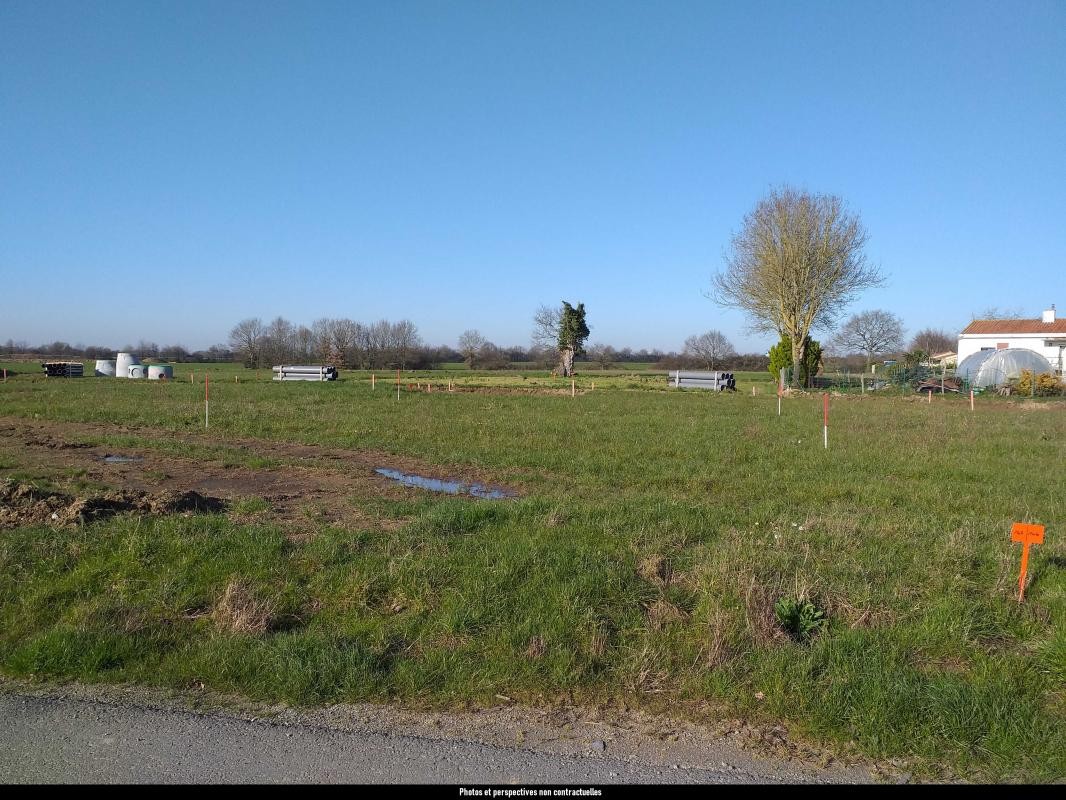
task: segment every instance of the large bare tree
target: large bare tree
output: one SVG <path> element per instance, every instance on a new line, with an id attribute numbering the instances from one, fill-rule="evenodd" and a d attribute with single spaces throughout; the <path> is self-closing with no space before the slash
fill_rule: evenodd
<path id="1" fill-rule="evenodd" d="M 865 355 L 867 371 L 875 357 L 881 354 L 897 352 L 903 349 L 903 325 L 901 319 L 887 311 L 879 310 L 872 310 L 853 315 L 848 319 L 834 338 L 834 346 L 845 354 L 859 352 Z"/>
<path id="2" fill-rule="evenodd" d="M 878 269 L 867 262 L 864 250 L 868 235 L 858 216 L 849 213 L 840 197 L 814 194 L 788 187 L 772 190 L 743 220 L 741 230 L 733 235 L 725 270 L 712 278 L 711 298 L 720 304 L 745 310 L 754 330 L 790 337 L 794 364 L 804 363 L 804 344 L 813 328 L 830 330 L 844 308 L 861 290 L 880 285 L 884 280 Z"/>
<path id="3" fill-rule="evenodd" d="M 930 355 L 956 350 L 958 341 L 957 337 L 941 329 L 926 328 L 915 334 L 909 347 L 911 351 L 919 350 Z"/>
<path id="4" fill-rule="evenodd" d="M 545 360 L 553 363 L 557 361 L 559 356 L 558 339 L 561 317 L 561 308 L 548 306 L 542 304 L 537 310 L 534 316 L 531 338 L 533 348 L 544 354 Z"/>
<path id="5" fill-rule="evenodd" d="M 467 330 L 460 335 L 458 342 L 458 350 L 463 356 L 469 366 L 472 367 L 480 352 L 489 342 L 476 330 Z"/>
<path id="6" fill-rule="evenodd" d="M 240 356 L 246 367 L 261 367 L 263 345 L 266 332 L 262 320 L 258 318 L 248 318 L 238 323 L 231 331 L 229 335 L 229 343 L 232 350 Z"/>
<path id="7" fill-rule="evenodd" d="M 684 355 L 693 356 L 703 361 L 709 369 L 714 369 L 714 362 L 725 357 L 735 355 L 736 351 L 724 334 L 716 330 L 711 330 L 701 334 L 688 337 L 684 344 Z"/>

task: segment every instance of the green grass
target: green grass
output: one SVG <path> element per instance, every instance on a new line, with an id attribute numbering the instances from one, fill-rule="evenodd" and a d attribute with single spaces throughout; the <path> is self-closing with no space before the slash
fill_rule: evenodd
<path id="1" fill-rule="evenodd" d="M 283 530 L 242 519 L 263 509 L 257 497 L 243 500 L 232 517 L 118 518 L 70 532 L 37 527 L 0 533 L 0 669 L 11 675 L 190 686 L 305 704 L 367 699 L 438 705 L 505 695 L 532 702 L 569 693 L 588 700 L 616 697 L 650 708 L 686 714 L 703 705 L 760 719 L 784 719 L 796 734 L 879 757 L 909 757 L 922 775 L 944 762 L 968 776 L 1051 780 L 1066 774 L 1066 553 L 1061 540 L 1066 521 L 1066 408 L 1045 403 L 1035 410 L 984 397 L 973 414 L 966 399 L 847 398 L 833 401 L 829 452 L 823 450 L 821 398 L 787 398 L 780 418 L 769 380 L 753 374 L 734 396 L 664 390 L 664 380 L 627 389 L 634 376 L 609 378 L 581 397 L 403 391 L 354 379 L 332 384 L 232 383 L 212 387 L 212 444 L 177 442 L 182 431 L 202 431 L 202 384 L 17 379 L 0 388 L 0 414 L 118 424 L 175 435 L 173 446 L 191 456 L 255 464 L 262 454 L 226 443 L 240 437 L 376 450 L 418 457 L 447 470 L 475 469 L 524 492 L 516 502 L 476 502 L 411 492 L 404 501 L 352 496 L 368 518 L 411 520 L 401 527 L 375 523 L 353 533 L 320 524 L 313 539 L 290 542 Z M 234 579 L 270 612 L 265 631 L 238 635 L 221 628 L 211 612 Z M 782 597 L 809 599 L 828 614 L 828 625 L 806 644 L 777 630 L 773 605 Z M 1018 553 L 1008 534 L 1015 519 L 1045 523 L 1048 542 L 1032 552 L 1026 603 L 1015 601 Z M 136 442 L 136 432 L 114 432 L 107 440 Z M 503 387 L 490 373 L 468 377 Z M 751 397 L 752 381 L 771 388 Z"/>

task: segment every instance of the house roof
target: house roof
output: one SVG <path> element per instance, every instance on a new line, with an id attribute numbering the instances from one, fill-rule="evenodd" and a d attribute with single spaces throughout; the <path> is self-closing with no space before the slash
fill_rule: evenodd
<path id="1" fill-rule="evenodd" d="M 977 334 L 1066 334 L 1066 319 L 1062 319 L 1049 323 L 1043 322 L 1039 319 L 996 319 L 994 320 L 974 320 L 962 331 L 962 335 Z"/>

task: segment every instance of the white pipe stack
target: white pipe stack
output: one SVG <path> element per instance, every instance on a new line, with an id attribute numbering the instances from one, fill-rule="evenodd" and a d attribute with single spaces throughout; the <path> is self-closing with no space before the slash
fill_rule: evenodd
<path id="1" fill-rule="evenodd" d="M 736 390 L 734 373 L 719 371 L 671 371 L 669 375 L 669 386 L 676 388 L 697 388 L 715 391 Z"/>
<path id="2" fill-rule="evenodd" d="M 331 366 L 307 365 L 281 365 L 272 367 L 274 374 L 274 380 L 287 381 L 331 381 L 337 379 L 337 371 L 335 367 Z"/>

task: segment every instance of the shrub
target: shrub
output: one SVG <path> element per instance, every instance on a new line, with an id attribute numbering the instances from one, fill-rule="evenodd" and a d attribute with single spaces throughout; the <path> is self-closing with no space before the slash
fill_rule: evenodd
<path id="1" fill-rule="evenodd" d="M 827 623 L 827 619 L 824 613 L 808 600 L 801 600 L 789 597 L 781 597 L 774 605 L 775 614 L 782 629 L 796 641 L 805 642 L 814 637 Z"/>
<path id="2" fill-rule="evenodd" d="M 822 357 L 822 349 L 820 343 L 808 336 L 805 341 L 804 359 L 800 369 L 799 384 L 807 387 L 810 378 L 818 373 Z M 773 346 L 769 352 L 769 363 L 768 368 L 771 374 L 778 381 L 781 368 L 793 369 L 793 363 L 790 337 L 783 334 L 778 344 Z"/>
<path id="3" fill-rule="evenodd" d="M 1066 389 L 1066 385 L 1054 375 L 1050 373 L 1043 373 L 1035 375 L 1032 370 L 1023 370 L 1015 386 L 1015 393 L 1022 395 L 1048 396 L 1063 393 Z"/>

